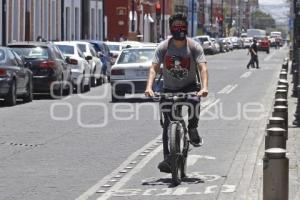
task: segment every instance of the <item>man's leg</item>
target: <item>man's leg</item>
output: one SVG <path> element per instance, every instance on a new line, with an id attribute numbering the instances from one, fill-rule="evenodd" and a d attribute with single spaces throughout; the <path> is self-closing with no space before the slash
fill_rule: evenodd
<path id="1" fill-rule="evenodd" d="M 200 113 L 200 100 L 199 96 L 188 100 L 189 105 L 188 112 L 189 116 L 188 125 L 188 131 L 190 138 L 190 142 L 195 146 L 200 146 L 203 144 L 203 140 L 202 139 L 199 135 L 197 128 L 198 128 L 198 125 Z"/>
<path id="2" fill-rule="evenodd" d="M 170 173 L 170 163 L 168 157 L 169 153 L 168 142 L 168 128 L 170 123 L 171 115 L 171 110 L 172 104 L 171 106 L 169 102 L 161 102 L 160 105 L 161 111 L 162 109 L 164 119 L 163 128 L 162 140 L 163 142 L 163 148 L 164 160 L 158 164 L 158 167 L 161 172 Z"/>
<path id="3" fill-rule="evenodd" d="M 256 68 L 259 68 L 259 65 L 258 56 L 255 56 Z"/>

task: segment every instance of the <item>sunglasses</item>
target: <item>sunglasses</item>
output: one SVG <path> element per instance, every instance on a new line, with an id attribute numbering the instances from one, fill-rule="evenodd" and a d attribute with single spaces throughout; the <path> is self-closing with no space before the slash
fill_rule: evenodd
<path id="1" fill-rule="evenodd" d="M 187 31 L 187 26 L 185 25 L 174 25 L 172 26 L 171 27 L 171 31 L 179 31 L 179 32 L 183 31 Z"/>

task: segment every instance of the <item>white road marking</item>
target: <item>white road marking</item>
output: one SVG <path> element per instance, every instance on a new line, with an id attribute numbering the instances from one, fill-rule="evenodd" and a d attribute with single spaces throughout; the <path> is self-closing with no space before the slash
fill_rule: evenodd
<path id="1" fill-rule="evenodd" d="M 155 150 L 154 150 L 150 153 L 137 165 L 128 173 L 121 178 L 119 182 L 112 186 L 110 190 L 109 190 L 104 194 L 96 200 L 104 200 L 110 198 L 113 193 L 113 191 L 116 191 L 122 187 L 129 181 L 131 177 L 140 171 L 141 171 L 144 166 L 154 157 L 162 150 L 162 145 L 157 145 L 157 141 L 161 139 L 161 135 L 158 136 L 158 137 L 151 141 L 143 147 L 135 152 L 131 155 L 116 169 L 111 173 L 106 176 L 76 199 L 74 200 L 86 200 L 90 197 L 94 195 L 97 191 L 101 190 L 101 186 L 104 185 L 110 180 L 114 177 L 118 176 L 119 172 L 123 170 L 143 152 L 151 147 L 156 146 L 157 146 Z M 214 106 L 221 101 L 219 100 L 221 99 L 216 99 L 215 101 L 203 109 L 203 110 L 200 115 L 204 115 L 210 108 Z"/>
<path id="2" fill-rule="evenodd" d="M 276 53 L 278 51 L 274 51 L 264 59 L 265 62 L 269 61 Z"/>
<path id="3" fill-rule="evenodd" d="M 247 71 L 249 72 L 245 72 L 242 76 L 241 74 L 240 78 L 248 78 L 250 76 L 252 76 L 250 75 L 254 72 L 250 71 Z"/>
<path id="4" fill-rule="evenodd" d="M 161 145 L 153 151 L 146 157 L 134 168 L 127 174 L 118 182 L 112 187 L 104 194 L 96 200 L 105 200 L 109 198 L 113 195 L 114 191 L 117 191 L 125 185 L 131 178 L 133 176 L 137 173 L 141 171 L 146 164 L 159 153 L 162 149 L 162 145 Z"/>
<path id="5" fill-rule="evenodd" d="M 190 155 L 188 156 L 187 165 L 188 167 L 192 166 L 197 163 L 198 160 L 200 159 L 215 160 L 217 159 L 214 157 L 202 155 Z"/>
<path id="6" fill-rule="evenodd" d="M 222 89 L 222 90 L 217 93 L 219 94 L 223 94 L 227 92 L 225 91 L 227 91 L 233 86 L 231 85 L 227 85 L 227 86 Z"/>
<path id="7" fill-rule="evenodd" d="M 237 88 L 238 86 L 236 83 L 233 87 L 232 85 L 232 88 L 227 91 L 226 94 L 230 94 L 233 90 Z"/>
<path id="8" fill-rule="evenodd" d="M 119 172 L 123 170 L 126 167 L 134 160 L 144 151 L 148 148 L 150 147 L 160 139 L 161 139 L 161 135 L 159 135 L 159 136 L 150 142 L 140 149 L 135 152 L 131 155 L 116 169 L 111 173 L 106 176 L 101 180 L 89 189 L 79 197 L 75 200 L 86 200 L 97 192 L 101 187 L 103 185 L 109 181 L 113 177 L 120 177 Z"/>

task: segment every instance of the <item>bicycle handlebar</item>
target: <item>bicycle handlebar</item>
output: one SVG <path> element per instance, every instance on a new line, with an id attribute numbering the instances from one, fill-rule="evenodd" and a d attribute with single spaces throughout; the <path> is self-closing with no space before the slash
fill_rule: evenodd
<path id="1" fill-rule="evenodd" d="M 180 92 L 182 93 L 154 93 L 154 97 L 152 97 L 154 101 L 160 101 L 158 100 L 162 99 L 177 101 L 186 100 L 188 98 L 194 97 L 198 97 L 197 94 L 197 92 L 192 92 L 184 93 Z"/>

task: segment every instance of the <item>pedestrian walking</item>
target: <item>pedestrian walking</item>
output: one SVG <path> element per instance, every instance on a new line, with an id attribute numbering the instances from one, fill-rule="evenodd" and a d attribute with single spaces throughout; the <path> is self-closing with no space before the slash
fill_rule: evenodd
<path id="1" fill-rule="evenodd" d="M 254 39 L 253 38 L 253 42 L 249 48 L 248 55 L 250 54 L 251 56 L 249 63 L 247 64 L 247 68 L 248 70 L 251 64 L 252 69 L 253 68 L 255 68 L 255 63 L 256 65 L 257 70 L 259 67 L 258 55 L 257 52 L 258 52 L 257 47 L 257 43 L 256 45 L 257 41 Z"/>

